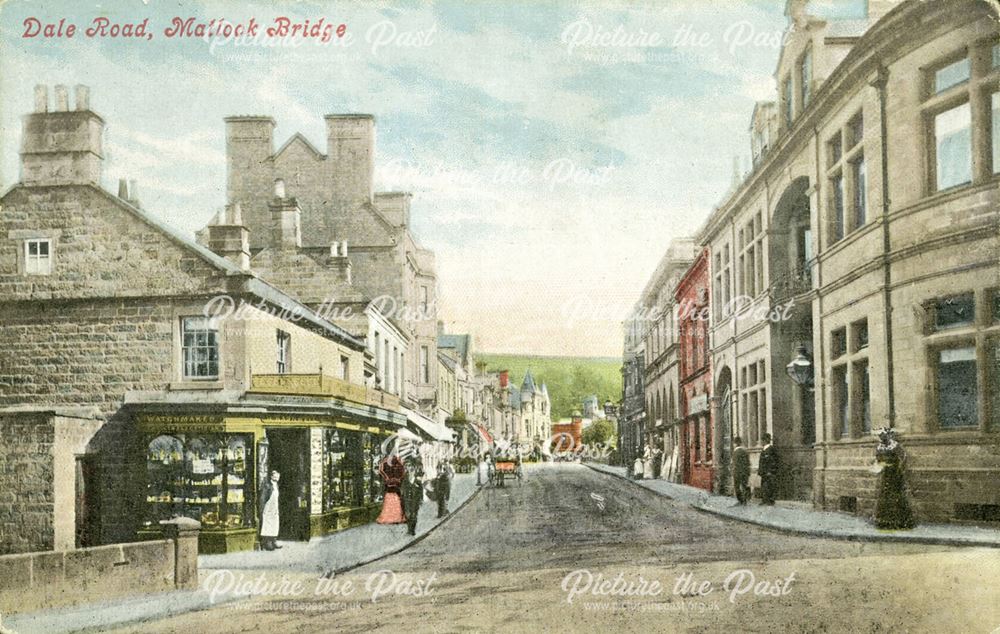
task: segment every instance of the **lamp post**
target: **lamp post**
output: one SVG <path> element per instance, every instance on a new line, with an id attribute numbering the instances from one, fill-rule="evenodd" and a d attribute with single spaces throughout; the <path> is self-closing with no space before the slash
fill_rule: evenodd
<path id="1" fill-rule="evenodd" d="M 812 389 L 814 376 L 814 368 L 811 360 L 804 345 L 798 345 L 796 355 L 786 367 L 786 371 L 789 376 L 797 385 Z"/>

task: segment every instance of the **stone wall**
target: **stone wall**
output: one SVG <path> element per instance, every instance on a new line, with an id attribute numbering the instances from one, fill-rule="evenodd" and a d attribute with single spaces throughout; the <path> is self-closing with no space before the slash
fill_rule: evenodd
<path id="1" fill-rule="evenodd" d="M 165 524 L 164 531 L 168 539 L 137 543 L 128 543 L 75 550 L 42 552 L 0 556 L 0 613 L 11 614 L 98 601 L 117 597 L 197 587 L 197 546 L 198 522 L 181 518 Z"/>
<path id="2" fill-rule="evenodd" d="M 77 480 L 75 456 L 87 453 L 87 446 L 103 422 L 94 408 L 39 408 L 21 407 L 0 410 L 0 553 L 16 553 L 57 548 L 70 549 L 76 545 L 76 490 Z"/>

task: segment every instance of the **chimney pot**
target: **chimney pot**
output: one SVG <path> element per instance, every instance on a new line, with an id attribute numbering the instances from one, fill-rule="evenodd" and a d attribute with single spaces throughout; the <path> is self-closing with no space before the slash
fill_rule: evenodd
<path id="1" fill-rule="evenodd" d="M 286 193 L 285 184 L 283 179 L 276 179 L 274 183 L 274 194 L 276 198 L 284 199 L 286 197 Z"/>
<path id="2" fill-rule="evenodd" d="M 243 225 L 242 212 L 240 202 L 236 202 L 231 205 L 230 210 L 230 219 L 229 217 L 230 224 L 242 226 Z"/>
<path id="3" fill-rule="evenodd" d="M 137 186 L 137 180 L 131 179 L 129 182 L 129 189 L 130 201 L 134 206 L 138 207 L 139 205 Z"/>
<path id="4" fill-rule="evenodd" d="M 55 111 L 63 112 L 69 110 L 69 106 L 68 91 L 66 85 L 55 85 Z"/>
<path id="5" fill-rule="evenodd" d="M 35 106 L 35 112 L 44 113 L 48 111 L 48 87 L 45 85 L 36 85 L 34 90 Z"/>
<path id="6" fill-rule="evenodd" d="M 120 178 L 118 185 L 118 197 L 123 200 L 129 200 L 128 191 L 127 180 L 124 178 Z"/>
<path id="7" fill-rule="evenodd" d="M 79 84 L 75 86 L 75 106 L 77 111 L 86 111 L 90 109 L 89 100 L 89 87 L 85 85 Z"/>

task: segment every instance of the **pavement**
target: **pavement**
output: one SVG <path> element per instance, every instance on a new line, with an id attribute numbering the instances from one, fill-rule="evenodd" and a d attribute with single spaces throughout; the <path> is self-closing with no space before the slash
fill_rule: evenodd
<path id="1" fill-rule="evenodd" d="M 206 576 L 217 570 L 243 570 L 243 578 L 250 580 L 257 576 L 259 571 L 280 570 L 284 573 L 340 574 L 397 553 L 421 541 L 468 503 L 480 489 L 476 483 L 475 474 L 459 474 L 454 477 L 449 505 L 451 513 L 441 519 L 437 518 L 437 504 L 425 499 L 420 509 L 415 536 L 407 535 L 406 524 L 385 526 L 371 523 L 304 542 L 278 541 L 282 548 L 274 551 L 251 551 L 199 556 L 199 575 L 203 586 Z M 18 634 L 100 631 L 140 621 L 154 620 L 207 609 L 215 605 L 242 599 L 239 595 L 211 596 L 204 586 L 196 590 L 175 591 L 129 597 L 103 602 L 4 616 L 3 627 Z"/>
<path id="2" fill-rule="evenodd" d="M 876 528 L 865 518 L 850 514 L 815 510 L 809 503 L 778 501 L 773 507 L 756 504 L 738 505 L 734 497 L 713 494 L 697 488 L 660 479 L 636 480 L 629 477 L 625 468 L 598 463 L 588 462 L 586 466 L 596 471 L 617 477 L 670 499 L 687 504 L 700 511 L 780 531 L 840 540 L 906 542 L 924 544 L 1000 548 L 1000 531 L 970 526 L 939 524 L 920 524 L 911 530 L 885 530 Z"/>

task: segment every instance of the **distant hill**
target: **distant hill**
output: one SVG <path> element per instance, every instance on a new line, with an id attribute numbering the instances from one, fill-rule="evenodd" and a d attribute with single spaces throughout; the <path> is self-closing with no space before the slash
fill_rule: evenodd
<path id="1" fill-rule="evenodd" d="M 621 397 L 621 360 L 614 358 L 589 358 L 538 356 L 501 354 L 477 354 L 475 359 L 486 362 L 489 370 L 509 370 L 511 379 L 519 388 L 526 371 L 530 368 L 538 385 L 547 384 L 552 404 L 552 419 L 569 417 L 574 410 L 582 409 L 582 398 L 596 393 L 601 404 L 608 399 L 616 403 Z"/>

